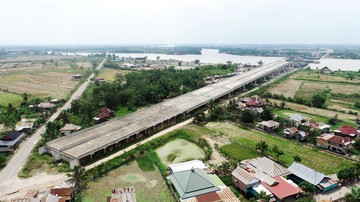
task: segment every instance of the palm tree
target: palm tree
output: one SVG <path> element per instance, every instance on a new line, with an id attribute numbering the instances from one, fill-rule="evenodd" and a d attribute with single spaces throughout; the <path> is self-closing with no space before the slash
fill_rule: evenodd
<path id="1" fill-rule="evenodd" d="M 74 184 L 73 195 L 76 198 L 78 198 L 79 196 L 80 200 L 83 196 L 83 192 L 86 190 L 88 183 L 88 176 L 84 168 L 79 166 L 75 166 L 72 172 L 67 174 L 68 178 L 69 176 L 69 181 Z"/>
<path id="2" fill-rule="evenodd" d="M 258 151 L 259 149 L 262 155 L 266 155 L 266 154 L 268 150 L 268 146 L 266 142 L 265 141 L 261 141 L 256 144 L 256 148 Z"/>
<path id="3" fill-rule="evenodd" d="M 268 195 L 267 194 L 265 191 L 260 191 L 260 193 L 258 193 L 257 197 L 258 199 L 266 202 L 270 201 L 270 196 Z"/>
<path id="4" fill-rule="evenodd" d="M 280 156 L 284 154 L 284 151 L 280 150 L 277 145 L 274 145 L 273 149 L 272 150 L 275 155 L 275 156 L 278 162 Z"/>

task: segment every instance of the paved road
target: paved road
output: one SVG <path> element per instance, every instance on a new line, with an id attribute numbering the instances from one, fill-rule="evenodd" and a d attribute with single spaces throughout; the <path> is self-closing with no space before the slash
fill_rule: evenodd
<path id="1" fill-rule="evenodd" d="M 0 171 L 0 198 L 6 194 L 18 190 L 18 184 L 24 181 L 18 177 L 18 174 L 26 162 L 31 153 L 31 152 L 36 144 L 40 139 L 42 134 L 45 132 L 46 129 L 45 124 L 39 128 L 33 135 L 22 143 L 10 160 L 5 168 Z M 48 119 L 46 123 L 54 120 L 58 117 L 62 110 L 69 109 L 72 101 L 79 98 L 85 90 L 89 83 L 90 83 L 90 79 L 96 77 L 93 72 L 86 81 L 81 85 L 64 106 L 58 109 L 56 113 L 55 113 Z M 105 58 L 98 66 L 96 69 L 99 70 L 101 69 L 105 60 Z"/>

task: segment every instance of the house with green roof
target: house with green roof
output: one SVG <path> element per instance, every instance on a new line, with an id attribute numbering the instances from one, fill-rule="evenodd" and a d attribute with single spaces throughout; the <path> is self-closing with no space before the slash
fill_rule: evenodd
<path id="1" fill-rule="evenodd" d="M 213 182 L 213 181 L 204 170 L 197 168 L 193 169 L 172 173 L 169 177 L 169 182 L 173 187 L 176 192 L 182 200 L 187 198 L 196 197 L 196 196 L 212 192 L 220 191 L 220 188 L 216 186 L 215 182 Z"/>

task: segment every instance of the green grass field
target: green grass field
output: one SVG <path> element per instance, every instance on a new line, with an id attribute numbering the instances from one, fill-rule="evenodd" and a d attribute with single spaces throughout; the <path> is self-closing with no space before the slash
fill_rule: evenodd
<path id="1" fill-rule="evenodd" d="M 323 152 L 315 148 L 310 147 L 300 143 L 290 141 L 277 137 L 259 131 L 242 128 L 232 123 L 210 122 L 205 126 L 213 130 L 219 131 L 219 132 L 232 138 L 234 142 L 237 142 L 251 148 L 255 148 L 256 144 L 261 141 L 265 141 L 271 149 L 276 144 L 280 149 L 284 151 L 284 155 L 281 156 L 280 159 L 284 164 L 289 165 L 293 162 L 293 157 L 298 154 L 302 159 L 302 163 L 307 166 L 313 169 L 317 170 L 326 174 L 331 174 L 335 173 L 340 169 L 345 166 L 352 164 L 352 162 L 348 160 Z M 273 156 L 272 152 L 268 153 Z"/>
<path id="2" fill-rule="evenodd" d="M 223 153 L 227 156 L 238 161 L 239 161 L 252 158 L 259 157 L 261 156 L 259 152 L 258 152 L 253 148 L 252 148 L 240 143 L 241 142 L 233 142 L 233 143 L 226 145 L 222 146 L 221 149 L 222 153 Z"/>
<path id="3" fill-rule="evenodd" d="M 145 172 L 148 171 L 154 171 L 156 170 L 154 166 L 153 162 L 148 156 L 144 155 L 143 156 L 136 158 L 136 162 L 137 162 L 140 169 Z"/>
<path id="4" fill-rule="evenodd" d="M 10 93 L 2 91 L 0 91 L 0 105 L 5 106 L 6 106 L 10 103 L 12 103 L 14 105 L 20 105 L 20 104 L 22 101 L 22 97 L 19 95 L 14 93 Z"/>

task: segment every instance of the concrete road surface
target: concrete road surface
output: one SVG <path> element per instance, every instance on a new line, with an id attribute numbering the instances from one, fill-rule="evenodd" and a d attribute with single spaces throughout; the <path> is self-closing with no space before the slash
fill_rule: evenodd
<path id="1" fill-rule="evenodd" d="M 26 162 L 31 153 L 31 152 L 36 144 L 40 139 L 42 134 L 46 131 L 46 124 L 44 124 L 29 138 L 20 144 L 19 148 L 17 149 L 15 153 L 7 164 L 7 166 L 0 171 L 0 199 L 7 194 L 18 190 L 18 183 L 21 183 L 23 181 L 18 176 L 18 174 Z M 58 109 L 56 113 L 55 113 L 48 119 L 46 123 L 54 120 L 58 117 L 62 110 L 69 109 L 72 101 L 79 98 L 85 90 L 89 84 L 91 79 L 96 76 L 93 72 L 86 81 L 81 85 L 64 106 Z M 98 66 L 96 69 L 99 70 L 101 69 L 106 59 L 104 59 Z"/>

